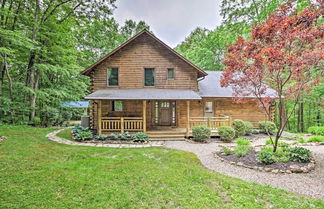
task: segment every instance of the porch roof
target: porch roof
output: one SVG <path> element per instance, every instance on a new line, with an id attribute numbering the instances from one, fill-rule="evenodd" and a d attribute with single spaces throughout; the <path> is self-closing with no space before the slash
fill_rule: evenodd
<path id="1" fill-rule="evenodd" d="M 102 90 L 98 90 L 85 97 L 85 99 L 94 100 L 96 99 L 101 100 L 107 99 L 112 100 L 198 100 L 202 99 L 198 93 L 194 91 L 190 90 L 168 89 L 104 89 Z"/>

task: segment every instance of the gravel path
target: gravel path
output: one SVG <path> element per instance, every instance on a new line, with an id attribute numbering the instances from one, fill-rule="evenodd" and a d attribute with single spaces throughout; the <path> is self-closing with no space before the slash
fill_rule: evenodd
<path id="1" fill-rule="evenodd" d="M 304 174 L 274 174 L 266 172 L 261 172 L 242 167 L 235 166 L 221 161 L 213 156 L 213 152 L 221 150 L 220 149 L 219 145 L 229 145 L 227 144 L 213 142 L 208 144 L 194 144 L 183 141 L 167 141 L 164 147 L 192 152 L 196 154 L 201 161 L 203 165 L 209 169 L 226 175 L 261 184 L 267 184 L 275 187 L 279 187 L 286 190 L 304 195 L 313 198 L 324 199 L 324 146 L 308 146 L 307 148 L 313 151 L 317 163 L 314 171 Z M 260 144 L 262 140 L 261 139 L 252 144 Z"/>

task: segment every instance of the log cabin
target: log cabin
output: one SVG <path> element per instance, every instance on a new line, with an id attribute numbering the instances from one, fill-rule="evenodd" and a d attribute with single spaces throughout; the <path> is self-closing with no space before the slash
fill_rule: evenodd
<path id="1" fill-rule="evenodd" d="M 216 132 L 218 127 L 224 125 L 231 126 L 231 120 L 238 119 L 252 122 L 255 126 L 259 121 L 271 120 L 252 96 L 249 102 L 243 104 L 235 103 L 233 99 L 231 87 L 220 87 L 221 71 L 205 71 L 193 64 L 164 43 L 147 30 L 143 30 L 123 44 L 80 73 L 91 77 L 90 94 L 85 97 L 91 103 L 90 125 L 98 134 L 122 132 L 147 132 L 151 138 L 181 138 L 190 136 L 192 127 L 198 125 L 204 125 Z"/>

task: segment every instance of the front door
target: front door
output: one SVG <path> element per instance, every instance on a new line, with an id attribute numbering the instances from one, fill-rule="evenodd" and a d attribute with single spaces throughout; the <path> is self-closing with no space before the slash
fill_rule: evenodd
<path id="1" fill-rule="evenodd" d="M 175 116 L 176 118 L 175 109 L 175 102 L 173 101 L 156 101 L 155 104 L 155 121 L 156 125 L 163 126 L 174 126 L 176 121 Z"/>

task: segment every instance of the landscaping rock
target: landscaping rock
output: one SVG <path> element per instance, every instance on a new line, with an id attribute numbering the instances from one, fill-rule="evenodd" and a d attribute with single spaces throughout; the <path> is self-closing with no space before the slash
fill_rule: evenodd
<path id="1" fill-rule="evenodd" d="M 3 141 L 7 139 L 5 136 L 0 136 L 0 141 Z"/>
<path id="2" fill-rule="evenodd" d="M 241 162 L 238 162 L 237 165 L 239 166 L 243 166 L 245 165 Z"/>
<path id="3" fill-rule="evenodd" d="M 275 170 L 270 171 L 275 174 L 279 173 L 279 170 L 277 169 L 273 169 Z"/>
<path id="4" fill-rule="evenodd" d="M 267 172 L 271 172 L 272 170 L 272 168 L 265 168 L 264 170 Z"/>
<path id="5" fill-rule="evenodd" d="M 308 168 L 304 167 L 301 167 L 302 172 L 304 173 L 308 173 Z"/>
<path id="6" fill-rule="evenodd" d="M 297 165 L 292 165 L 289 167 L 292 172 L 295 173 L 300 173 L 304 171 L 301 169 L 302 168 Z"/>

